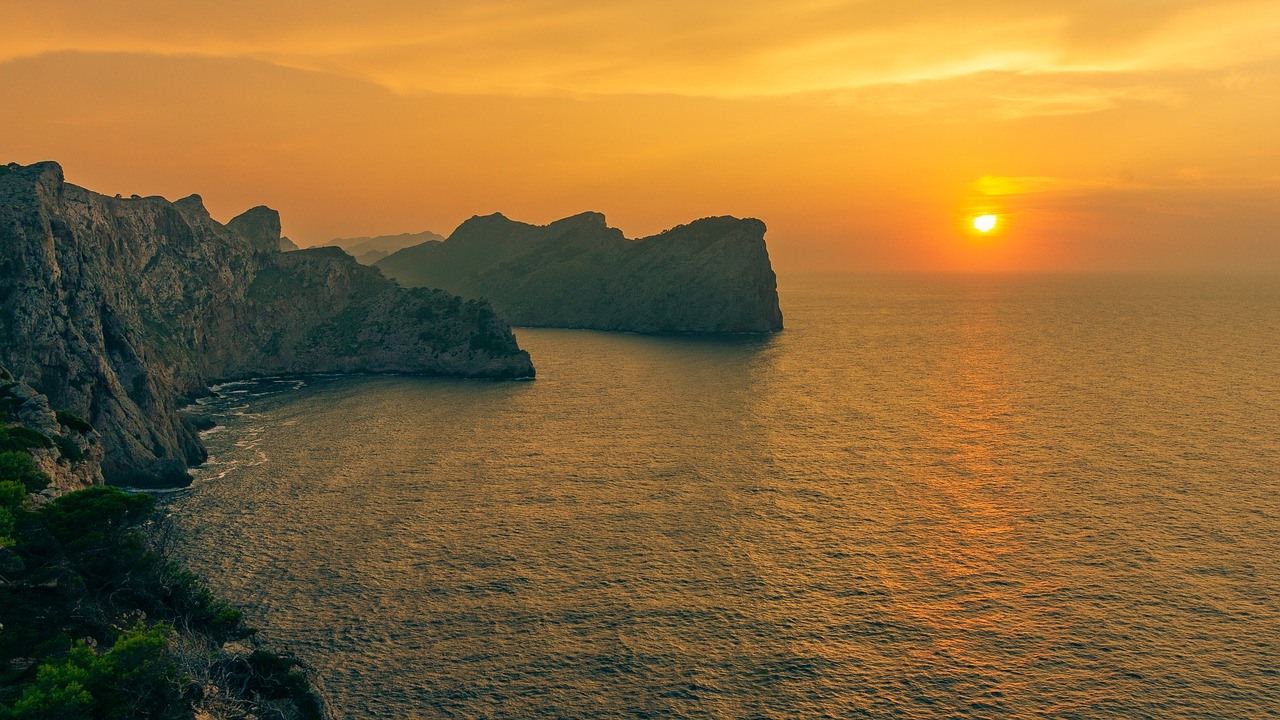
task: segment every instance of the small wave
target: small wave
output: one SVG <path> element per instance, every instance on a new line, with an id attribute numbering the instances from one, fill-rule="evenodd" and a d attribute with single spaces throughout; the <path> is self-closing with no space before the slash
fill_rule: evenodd
<path id="1" fill-rule="evenodd" d="M 188 486 L 173 488 L 149 488 L 126 486 L 119 486 L 119 489 L 125 492 L 139 494 L 143 493 L 151 495 L 172 495 L 189 492 L 193 489 L 189 484 Z"/>
<path id="2" fill-rule="evenodd" d="M 221 393 L 227 388 L 234 388 L 247 386 L 255 382 L 251 380 L 237 380 L 216 384 L 209 387 L 210 392 Z"/>

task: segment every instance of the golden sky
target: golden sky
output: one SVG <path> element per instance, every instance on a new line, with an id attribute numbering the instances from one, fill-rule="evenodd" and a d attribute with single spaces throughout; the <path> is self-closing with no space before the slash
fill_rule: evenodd
<path id="1" fill-rule="evenodd" d="M 252 205 L 267 204 L 283 212 L 286 233 L 305 246 L 339 236 L 450 230 L 470 215 L 494 212 L 537 223 L 593 209 L 635 238 L 705 215 L 728 214 L 763 218 L 778 270 L 1280 270 L 1280 0 L 877 0 L 542 2 L 498 1 L 73 2 L 8 0 L 0 17 L 0 162 L 60 161 L 70 181 L 108 194 L 202 195 L 214 216 L 224 220 Z M 1001 215 L 996 233 L 978 237 L 969 220 L 982 211 Z"/>

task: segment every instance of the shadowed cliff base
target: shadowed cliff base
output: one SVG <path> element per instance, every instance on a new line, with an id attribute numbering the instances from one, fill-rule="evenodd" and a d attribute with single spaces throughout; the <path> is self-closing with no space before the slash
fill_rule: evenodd
<path id="1" fill-rule="evenodd" d="M 186 468 L 207 456 L 194 427 L 177 412 L 183 398 L 201 394 L 211 381 L 260 375 L 347 372 L 436 374 L 491 378 L 529 378 L 535 373 L 527 353 L 519 349 L 508 325 L 484 302 L 465 300 L 440 290 L 403 289 L 334 247 L 280 253 L 280 221 L 276 210 L 253 208 L 224 225 L 213 220 L 196 194 L 172 203 L 160 197 L 110 198 L 65 182 L 60 165 L 45 162 L 0 167 L 0 362 L 59 406 L 87 419 L 103 435 L 105 479 L 114 484 L 158 486 L 188 483 Z"/>
<path id="2" fill-rule="evenodd" d="M 640 240 L 629 240 L 598 213 L 583 213 L 541 227 L 514 221 L 499 214 L 468 219 L 443 242 L 428 242 L 397 252 L 374 264 L 387 275 L 408 286 L 442 288 L 469 298 L 487 298 L 504 318 L 516 326 L 581 328 L 649 333 L 760 333 L 782 329 L 776 282 L 764 240 L 765 226 L 760 220 L 725 217 L 704 218 Z"/>

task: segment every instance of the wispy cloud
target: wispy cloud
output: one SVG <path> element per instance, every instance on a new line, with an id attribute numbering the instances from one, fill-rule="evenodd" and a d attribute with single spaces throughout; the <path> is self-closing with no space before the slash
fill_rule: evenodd
<path id="1" fill-rule="evenodd" d="M 972 183 L 972 189 L 980 195 L 993 197 L 1044 194 L 1075 195 L 1093 193 L 1143 193 L 1163 191 L 1213 191 L 1234 192 L 1238 191 L 1273 192 L 1280 188 L 1280 175 L 1268 176 L 1219 175 L 1198 167 L 1182 167 L 1171 173 L 1137 180 L 1130 171 L 1119 177 L 1111 178 L 1093 177 L 1079 178 L 1036 176 L 983 176 Z"/>
<path id="2" fill-rule="evenodd" d="M 804 96 L 857 107 L 871 113 L 910 116 L 928 116 L 937 121 L 985 119 L 1003 120 L 1034 116 L 1070 115 L 1097 112 L 1132 104 L 1156 105 L 1176 107 L 1185 102 L 1182 88 L 1185 78 L 1147 74 L 1091 72 L 1028 72 L 982 71 L 968 74 L 909 82 L 877 84 L 858 88 L 810 94 Z"/>
<path id="3" fill-rule="evenodd" d="M 670 94 L 718 97 L 770 96 L 887 87 L 886 95 L 947 89 L 929 82 L 985 74 L 1048 76 L 1063 73 L 1150 73 L 1168 69 L 1219 68 L 1280 56 L 1280 3 L 1251 0 L 1133 0 L 1121 4 L 1083 0 L 976 0 L 962 4 L 941 0 L 804 0 L 785 5 L 759 0 L 689 2 L 661 0 L 599 2 L 482 0 L 428 3 L 384 0 L 360 4 L 292 0 L 270 3 L 230 1 L 169 4 L 160 8 L 118 1 L 87 4 L 64 2 L 27 3 L 8 9 L 0 34 L 0 60 L 60 51 L 112 52 L 245 57 L 359 78 L 401 92 L 544 94 Z M 1167 91 L 1140 85 L 1076 93 L 1051 83 L 1023 84 L 1021 91 L 1003 99 L 1013 115 L 1087 112 L 1129 99 L 1168 101 Z M 899 111 L 911 103 L 891 102 Z"/>

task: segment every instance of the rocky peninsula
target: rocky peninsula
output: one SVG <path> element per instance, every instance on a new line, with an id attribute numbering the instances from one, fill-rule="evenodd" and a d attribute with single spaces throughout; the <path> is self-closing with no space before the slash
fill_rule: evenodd
<path id="1" fill-rule="evenodd" d="M 187 483 L 187 467 L 202 462 L 206 454 L 195 429 L 178 408 L 214 381 L 264 375 L 330 372 L 396 372 L 494 378 L 533 377 L 534 368 L 507 325 L 485 301 L 465 300 L 442 290 L 404 289 L 335 247 L 282 252 L 279 213 L 257 206 L 223 225 L 211 218 L 198 195 L 172 202 L 160 197 L 108 197 L 66 182 L 59 164 L 0 165 L 0 362 L 56 406 L 83 418 L 102 436 L 104 479 L 111 484 L 161 486 Z"/>
<path id="2" fill-rule="evenodd" d="M 726 217 L 704 218 L 640 240 L 628 240 L 619 229 L 609 227 L 601 213 L 585 213 L 540 226 L 513 221 L 500 214 L 470 218 L 442 242 L 428 242 L 396 252 L 374 265 L 406 286 L 441 288 L 469 298 L 486 298 L 506 320 L 517 326 L 582 328 L 650 333 L 763 333 L 782 329 L 776 282 L 764 239 L 766 228 L 761 220 Z"/>

